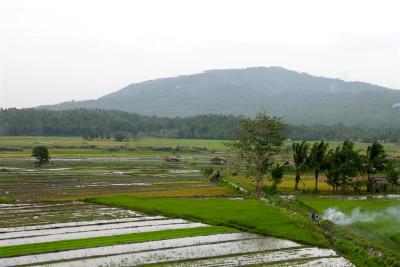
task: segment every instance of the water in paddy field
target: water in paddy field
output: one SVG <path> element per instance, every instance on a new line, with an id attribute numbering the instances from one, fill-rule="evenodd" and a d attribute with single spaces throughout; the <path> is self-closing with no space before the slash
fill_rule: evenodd
<path id="1" fill-rule="evenodd" d="M 353 266 L 348 261 L 340 257 L 332 250 L 304 246 L 292 241 L 241 232 L 243 233 L 230 233 L 167 239 L 163 240 L 89 248 L 4 258 L 0 260 L 0 266 L 16 266 L 23 265 L 46 266 L 133 266 L 146 264 L 161 263 L 168 265 L 191 266 L 235 266 L 252 264 L 281 263 L 290 260 L 301 260 L 300 264 L 306 264 L 327 263 L 327 266 Z M 78 202 L 53 204 L 36 204 L 0 205 L 0 216 L 20 216 L 19 226 L 0 228 L 0 249 L 4 246 L 35 243 L 119 234 L 148 232 L 166 229 L 182 229 L 208 226 L 204 224 L 178 219 L 173 219 L 162 216 L 150 216 L 137 212 Z M 65 212 L 67 208 L 75 208 L 75 214 L 83 211 L 85 215 L 61 222 L 56 220 L 49 220 L 41 224 L 31 224 L 26 218 L 34 212 L 43 222 L 50 210 L 56 216 Z M 77 220 L 77 218 L 87 219 L 89 210 L 92 220 Z M 24 226 L 23 220 L 29 224 Z M 109 215 L 115 216 L 110 220 Z M 324 260 L 328 257 L 329 261 Z"/>
<path id="2" fill-rule="evenodd" d="M 39 168 L 34 168 L 30 158 L 12 159 L 0 158 L 0 197 L 11 197 L 22 203 L 46 200 L 58 200 L 79 199 L 92 196 L 108 194 L 116 194 L 137 193 L 147 191 L 155 191 L 186 187 L 202 187 L 207 188 L 213 185 L 201 174 L 199 169 L 194 169 L 182 163 L 166 162 L 164 158 L 157 157 L 147 158 L 102 158 L 58 159 L 52 160 L 53 165 L 45 165 Z"/>
<path id="3" fill-rule="evenodd" d="M 71 202 L 44 204 L 0 204 L 0 228 L 9 227 L 15 227 L 46 224 L 70 222 L 75 223 L 88 220 L 92 221 L 110 219 L 114 219 L 129 218 L 137 214 L 133 211 L 98 205 L 75 201 Z"/>
<path id="4" fill-rule="evenodd" d="M 154 190 L 178 188 L 183 181 L 185 187 L 206 187 L 210 186 L 199 170 L 180 163 L 167 163 L 161 158 L 136 159 L 132 158 L 87 158 L 83 159 L 60 159 L 51 167 L 34 168 L 22 159 L 11 162 L 1 161 L 9 164 L 6 171 L 1 173 L 0 192 L 6 191 L 17 198 L 19 204 L 8 204 L 0 205 L 0 249 L 9 246 L 32 244 L 55 241 L 61 241 L 128 234 L 153 232 L 163 230 L 199 228 L 209 225 L 176 218 L 169 218 L 164 216 L 148 215 L 133 211 L 76 201 L 35 203 L 44 197 L 73 196 L 77 194 L 85 196 L 94 194 L 134 192 L 144 190 Z M 352 266 L 349 262 L 339 256 L 332 250 L 304 246 L 292 241 L 242 232 L 240 233 L 227 233 L 177 238 L 136 243 L 115 245 L 12 257 L 0 258 L 0 266 L 17 266 L 21 265 L 40 266 L 129 266 L 148 264 L 156 264 L 194 266 L 235 266 L 253 264 L 281 264 L 289 260 L 299 264 L 329 262 L 328 266 Z"/>

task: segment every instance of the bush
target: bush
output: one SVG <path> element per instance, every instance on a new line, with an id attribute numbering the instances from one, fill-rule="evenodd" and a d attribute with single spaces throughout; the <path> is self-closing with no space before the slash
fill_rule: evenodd
<path id="1" fill-rule="evenodd" d="M 34 146 L 32 153 L 32 157 L 35 157 L 36 159 L 36 160 L 35 164 L 39 165 L 39 166 L 43 164 L 48 163 L 50 159 L 49 153 L 47 147 L 43 146 L 36 146 L 35 148 Z"/>
<path id="2" fill-rule="evenodd" d="M 128 140 L 128 134 L 124 132 L 115 132 L 114 135 L 114 140 L 118 142 L 120 142 Z"/>
<path id="3" fill-rule="evenodd" d="M 15 204 L 16 202 L 17 201 L 13 198 L 7 197 L 0 197 L 0 204 Z"/>
<path id="4" fill-rule="evenodd" d="M 214 169 L 210 167 L 206 167 L 202 170 L 202 174 L 207 177 L 211 175 L 214 171 Z"/>

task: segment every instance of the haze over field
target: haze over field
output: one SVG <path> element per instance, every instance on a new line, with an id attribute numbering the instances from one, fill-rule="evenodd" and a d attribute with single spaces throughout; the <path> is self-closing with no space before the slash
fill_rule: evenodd
<path id="1" fill-rule="evenodd" d="M 147 80 L 201 72 L 210 69 L 224 69 L 260 66 L 279 66 L 320 76 L 340 78 L 349 81 L 361 81 L 399 89 L 399 32 L 398 1 L 259 1 L 155 1 L 73 1 L 27 0 L 19 1 L 5 0 L 0 2 L 0 107 L 30 107 L 73 100 L 95 99 L 131 84 Z"/>

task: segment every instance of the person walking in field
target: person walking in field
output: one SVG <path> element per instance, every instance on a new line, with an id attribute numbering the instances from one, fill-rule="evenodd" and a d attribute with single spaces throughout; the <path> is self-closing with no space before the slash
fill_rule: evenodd
<path id="1" fill-rule="evenodd" d="M 314 211 L 313 210 L 310 214 L 310 218 L 314 223 L 319 224 L 319 218 L 318 214 Z"/>

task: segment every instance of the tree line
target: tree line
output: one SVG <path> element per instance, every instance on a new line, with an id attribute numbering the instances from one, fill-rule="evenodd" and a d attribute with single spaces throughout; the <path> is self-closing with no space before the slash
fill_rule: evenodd
<path id="1" fill-rule="evenodd" d="M 330 148 L 328 143 L 321 141 L 311 144 L 305 141 L 292 143 L 292 165 L 288 162 L 284 164 L 274 162 L 274 156 L 280 154 L 286 138 L 284 130 L 285 125 L 280 118 L 272 117 L 260 112 L 255 119 L 246 119 L 241 122 L 236 140 L 230 144 L 233 150 L 247 163 L 247 167 L 255 177 L 257 195 L 262 196 L 264 188 L 264 176 L 268 174 L 273 183 L 274 190 L 282 180 L 286 165 L 290 165 L 294 170 L 294 190 L 298 191 L 298 186 L 305 171 L 313 171 L 315 178 L 315 190 L 318 191 L 318 178 L 323 171 L 327 178 L 326 182 L 331 186 L 334 192 L 345 192 L 349 186 L 356 191 L 360 191 L 362 185 L 366 183 L 368 192 L 374 192 L 376 184 L 373 176 L 378 173 L 384 173 L 386 177 L 384 179 L 393 185 L 397 184 L 400 174 L 400 163 L 398 159 L 388 157 L 383 146 L 375 140 L 364 152 L 356 150 L 352 141 L 347 140 L 334 148 Z M 355 178 L 360 176 L 367 176 L 367 181 Z"/>
<path id="2" fill-rule="evenodd" d="M 233 139 L 237 135 L 240 122 L 246 118 L 239 116 L 209 114 L 181 118 L 177 117 L 173 118 L 141 115 L 122 111 L 79 109 L 73 110 L 55 111 L 40 109 L 0 109 L 0 135 L 15 135 L 80 136 L 87 138 L 110 138 L 119 133 L 126 135 L 137 137 L 145 136 L 171 138 L 214 139 Z M 400 129 L 388 128 L 360 128 L 346 126 L 342 124 L 332 125 L 290 125 L 286 124 L 284 129 L 285 137 L 294 140 L 354 140 L 368 142 L 379 140 L 386 142 L 400 142 Z"/>

